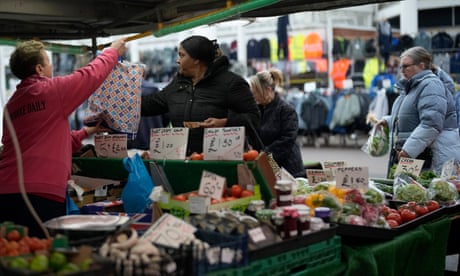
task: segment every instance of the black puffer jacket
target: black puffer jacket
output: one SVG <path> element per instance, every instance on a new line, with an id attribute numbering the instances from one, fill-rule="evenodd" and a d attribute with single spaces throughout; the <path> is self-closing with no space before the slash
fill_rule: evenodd
<path id="1" fill-rule="evenodd" d="M 172 80 L 163 90 L 158 93 L 142 97 L 141 116 L 148 116 L 168 113 L 173 127 L 183 127 L 183 121 L 203 121 L 209 117 L 220 118 L 227 118 L 227 126 L 248 126 L 248 120 L 251 120 L 252 124 L 258 126 L 260 118 L 260 114 L 247 82 L 247 81 L 238 75 L 233 73 L 228 70 L 230 65 L 227 57 L 223 56 L 215 61 L 208 69 L 203 79 L 201 80 L 193 87 L 191 79 L 180 75 L 175 76 Z M 203 134 L 204 132 L 202 128 L 190 129 L 187 151 L 187 156 L 193 152 L 203 152 Z"/>
<path id="2" fill-rule="evenodd" d="M 279 95 L 276 93 L 274 100 L 265 107 L 259 106 L 262 116 L 262 118 L 259 130 L 260 136 L 265 146 L 265 151 L 272 153 L 274 158 L 277 163 L 295 177 L 306 177 L 306 172 L 304 168 L 300 149 L 296 141 L 298 130 L 298 116 L 293 106 L 281 99 Z"/>

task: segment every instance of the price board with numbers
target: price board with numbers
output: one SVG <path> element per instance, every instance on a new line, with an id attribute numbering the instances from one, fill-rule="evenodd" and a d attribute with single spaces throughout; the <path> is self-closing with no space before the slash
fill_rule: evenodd
<path id="1" fill-rule="evenodd" d="M 183 160 L 186 156 L 187 145 L 189 132 L 189 128 L 152 128 L 150 136 L 150 155 L 152 159 Z"/>
<path id="2" fill-rule="evenodd" d="M 332 172 L 329 170 L 323 170 L 311 169 L 307 169 L 306 172 L 308 179 L 308 181 L 310 185 L 314 185 L 319 183 L 322 182 L 329 181 L 333 180 Z"/>
<path id="3" fill-rule="evenodd" d="M 204 160 L 243 160 L 243 156 L 245 139 L 244 127 L 228 127 L 224 128 L 206 128 L 204 132 L 203 147 Z"/>
<path id="4" fill-rule="evenodd" d="M 127 157 L 127 134 L 110 134 L 108 135 L 95 135 L 94 139 L 95 145 L 95 150 L 98 157 L 107 158 L 122 158 Z"/>
<path id="5" fill-rule="evenodd" d="M 423 165 L 425 161 L 423 160 L 401 157 L 399 161 L 396 169 L 394 175 L 398 175 L 402 173 L 408 173 L 418 177 L 423 167 Z"/>
<path id="6" fill-rule="evenodd" d="M 226 188 L 226 178 L 205 170 L 203 170 L 199 188 L 198 193 L 201 195 L 208 196 L 215 199 L 220 200 L 221 200 L 223 194 L 224 188 L 225 186 Z"/>
<path id="7" fill-rule="evenodd" d="M 368 167 L 340 167 L 336 169 L 336 184 L 337 188 L 355 189 L 366 190 L 368 189 L 369 178 Z"/>
<path id="8" fill-rule="evenodd" d="M 341 160 L 339 161 L 326 161 L 322 162 L 322 166 L 323 170 L 327 171 L 331 171 L 333 177 L 335 177 L 336 173 L 336 169 L 340 167 L 345 167 L 347 166 L 347 162 L 345 161 L 341 161 Z"/>
<path id="9" fill-rule="evenodd" d="M 156 244 L 178 248 L 179 246 L 187 241 L 194 239 L 194 233 L 197 229 L 195 227 L 187 223 L 183 220 L 176 217 L 170 214 L 164 214 L 141 236 L 144 238 L 155 244 Z"/>

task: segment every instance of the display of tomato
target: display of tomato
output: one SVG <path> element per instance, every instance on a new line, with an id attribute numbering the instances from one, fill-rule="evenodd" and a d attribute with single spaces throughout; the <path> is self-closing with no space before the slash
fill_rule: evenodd
<path id="1" fill-rule="evenodd" d="M 418 216 L 421 216 L 427 214 L 429 211 L 428 207 L 426 205 L 422 204 L 417 204 L 414 208 L 414 210 Z"/>
<path id="2" fill-rule="evenodd" d="M 248 197 L 250 197 L 254 195 L 254 192 L 253 192 L 249 190 L 243 190 L 240 195 L 241 198 Z"/>
<path id="3" fill-rule="evenodd" d="M 236 197 L 234 198 L 238 198 L 240 197 L 243 190 L 243 189 L 240 185 L 236 184 L 235 184 L 231 186 L 231 196 Z"/>
<path id="4" fill-rule="evenodd" d="M 248 151 L 243 153 L 243 160 L 246 161 L 252 161 L 256 159 L 258 157 L 259 153 L 257 150 L 250 150 Z"/>
<path id="5" fill-rule="evenodd" d="M 190 159 L 193 160 L 203 160 L 204 158 L 204 154 L 202 153 L 193 152 L 190 156 Z"/>
<path id="6" fill-rule="evenodd" d="M 171 198 L 174 200 L 181 201 L 187 201 L 188 198 L 187 197 L 185 194 L 177 194 L 179 195 L 175 195 Z"/>
<path id="7" fill-rule="evenodd" d="M 408 222 L 414 220 L 417 216 L 416 212 L 409 209 L 404 209 L 400 212 L 403 223 L 404 222 Z"/>
<path id="8" fill-rule="evenodd" d="M 426 206 L 430 212 L 436 210 L 440 208 L 440 206 L 438 202 L 434 200 L 430 200 L 426 202 Z"/>
<path id="9" fill-rule="evenodd" d="M 398 224 L 398 225 L 402 224 L 403 221 L 401 215 L 399 213 L 395 212 L 393 212 L 389 213 L 386 217 L 386 219 L 387 221 L 392 220 L 396 221 Z"/>
<path id="10" fill-rule="evenodd" d="M 398 227 L 400 224 L 396 221 L 392 219 L 388 219 L 390 220 L 387 220 L 388 225 L 392 228 Z"/>
<path id="11" fill-rule="evenodd" d="M 7 239 L 10 241 L 19 241 L 21 239 L 21 235 L 19 231 L 15 229 L 14 229 L 10 231 L 9 231 L 7 235 Z"/>

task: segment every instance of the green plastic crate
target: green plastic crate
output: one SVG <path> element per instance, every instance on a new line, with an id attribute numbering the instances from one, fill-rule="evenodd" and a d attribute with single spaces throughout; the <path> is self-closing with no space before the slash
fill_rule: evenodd
<path id="1" fill-rule="evenodd" d="M 267 258 L 251 261 L 247 266 L 235 269 L 230 269 L 217 271 L 207 274 L 209 276 L 238 276 L 249 275 L 253 276 L 258 275 L 280 275 L 305 275 L 319 267 L 336 264 L 340 264 L 341 260 L 341 240 L 340 236 L 335 236 L 330 239 L 315 243 L 305 247 L 293 250 Z"/>
<path id="2" fill-rule="evenodd" d="M 177 194 L 198 190 L 203 169 L 227 178 L 227 187 L 237 183 L 238 179 L 237 172 L 237 165 L 246 161 L 222 161 L 194 160 L 145 160 L 144 163 L 150 173 L 149 162 L 153 161 L 162 166 L 172 187 Z M 82 176 L 118 180 L 126 180 L 128 177 L 128 171 L 124 168 L 123 163 L 121 158 L 87 158 L 73 157 L 72 162 L 73 174 Z M 261 171 L 255 166 L 254 162 L 247 162 L 249 168 L 252 172 L 257 183 L 259 184 L 262 197 L 265 201 L 269 202 L 273 195 L 269 186 Z"/>

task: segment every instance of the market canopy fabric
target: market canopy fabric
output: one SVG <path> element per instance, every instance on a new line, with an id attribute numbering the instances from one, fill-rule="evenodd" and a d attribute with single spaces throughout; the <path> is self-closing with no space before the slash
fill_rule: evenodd
<path id="1" fill-rule="evenodd" d="M 202 25 L 237 19 L 275 16 L 304 11 L 314 11 L 376 3 L 388 2 L 388 0 L 258 0 L 162 0 L 85 0 L 72 1 L 51 0 L 23 0 L 19 1 L 0 1 L 0 37 L 12 39 L 26 39 L 37 38 L 42 40 L 51 39 L 78 39 L 104 37 L 126 34 L 148 32 L 156 36 L 160 36 Z"/>

